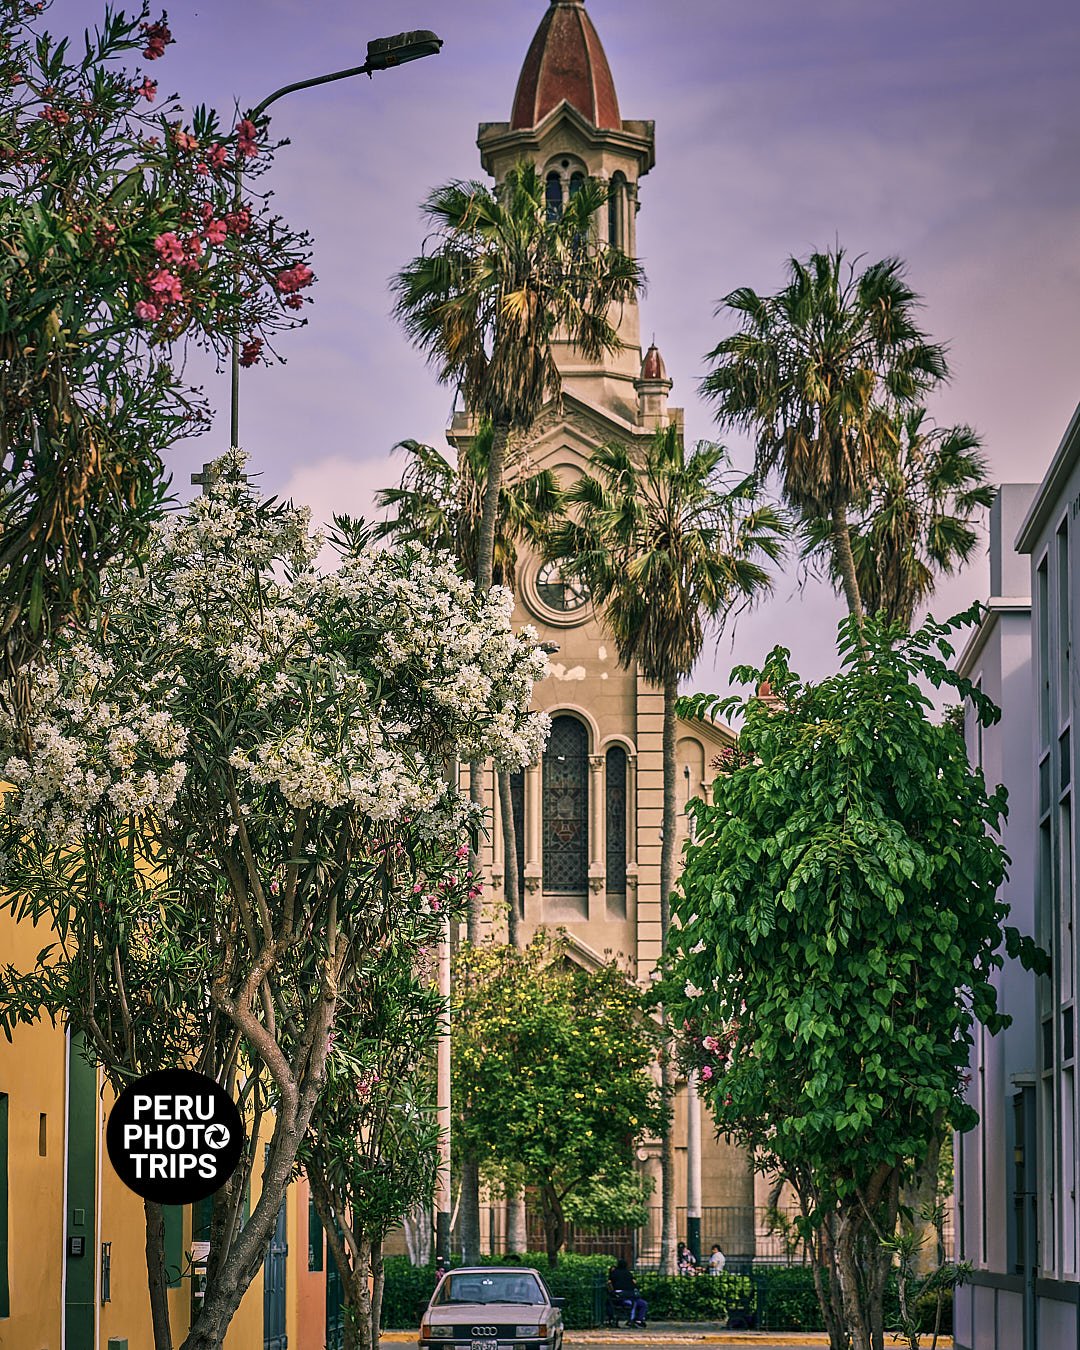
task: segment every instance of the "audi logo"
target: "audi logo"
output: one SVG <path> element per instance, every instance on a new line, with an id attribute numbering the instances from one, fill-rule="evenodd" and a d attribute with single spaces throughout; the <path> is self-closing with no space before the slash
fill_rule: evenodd
<path id="1" fill-rule="evenodd" d="M 498 1328 L 494 1326 L 474 1326 L 470 1329 L 473 1337 L 496 1337 L 498 1333 Z"/>

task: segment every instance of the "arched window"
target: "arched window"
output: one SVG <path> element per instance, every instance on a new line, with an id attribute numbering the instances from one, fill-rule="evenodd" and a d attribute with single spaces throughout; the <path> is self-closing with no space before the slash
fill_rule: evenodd
<path id="1" fill-rule="evenodd" d="M 622 172 L 615 172 L 610 181 L 610 194 L 608 198 L 608 244 L 625 250 L 623 222 L 624 218 L 624 206 L 626 199 L 626 180 Z"/>
<path id="2" fill-rule="evenodd" d="M 624 747 L 613 745 L 606 752 L 606 885 L 609 892 L 626 894 L 627 849 L 627 756 Z"/>
<path id="3" fill-rule="evenodd" d="M 571 175 L 569 187 L 569 195 L 572 199 L 584 187 L 585 181 L 585 175 L 580 171 L 576 171 Z"/>
<path id="4" fill-rule="evenodd" d="M 563 209 L 563 191 L 561 179 L 557 172 L 552 172 L 547 176 L 546 185 L 547 218 L 550 223 L 561 219 Z"/>
<path id="5" fill-rule="evenodd" d="M 548 743 L 543 756 L 542 791 L 543 843 L 543 883 L 545 892 L 559 894 L 586 894 L 588 889 L 588 742 L 586 728 L 575 718 L 563 715 L 554 718 Z"/>
<path id="6" fill-rule="evenodd" d="M 518 876 L 518 892 L 519 914 L 522 910 L 524 898 L 525 815 L 524 802 L 524 771 L 519 769 L 510 774 L 510 787 L 517 856 L 516 861 Z M 506 867 L 511 866 L 508 861 Z"/>

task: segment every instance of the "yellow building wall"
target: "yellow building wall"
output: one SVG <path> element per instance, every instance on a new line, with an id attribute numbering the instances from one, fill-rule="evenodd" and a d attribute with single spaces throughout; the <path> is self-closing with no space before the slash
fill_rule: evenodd
<path id="1" fill-rule="evenodd" d="M 67 1039 L 62 1028 L 47 1021 L 15 1030 L 11 1044 L 0 1035 L 0 1092 L 8 1097 L 8 1275 L 11 1315 L 0 1318 L 0 1350 L 60 1350 L 62 1338 L 65 1233 L 64 1214 Z M 80 1260 L 96 1265 L 94 1350 L 108 1350 L 109 1338 L 126 1339 L 129 1350 L 150 1350 L 153 1344 L 145 1264 L 144 1204 L 114 1174 L 104 1144 L 104 1130 L 113 1097 L 99 1075 L 94 1127 L 98 1210 L 86 1230 L 86 1254 Z M 288 1344 L 298 1350 L 323 1350 L 322 1323 L 316 1310 L 325 1307 L 325 1273 L 307 1271 L 306 1190 L 301 1207 L 295 1185 L 287 1196 L 288 1252 L 286 1302 Z M 225 1350 L 253 1350 L 263 1344 L 263 1279 L 261 1269 L 246 1293 L 225 1340 Z M 0 914 L 0 960 L 26 970 L 49 940 L 47 930 L 13 922 L 9 914 Z M 179 1345 L 190 1323 L 191 1281 L 186 1278 L 169 1295 L 174 1342 Z M 102 1304 L 100 1244 L 111 1243 L 110 1299 Z M 191 1210 L 184 1209 L 184 1260 L 191 1246 Z M 252 1204 L 258 1200 L 262 1167 L 256 1166 L 252 1182 Z M 273 1124 L 269 1120 L 257 1145 L 257 1158 Z M 302 1324 L 302 1306 L 309 1310 Z"/>

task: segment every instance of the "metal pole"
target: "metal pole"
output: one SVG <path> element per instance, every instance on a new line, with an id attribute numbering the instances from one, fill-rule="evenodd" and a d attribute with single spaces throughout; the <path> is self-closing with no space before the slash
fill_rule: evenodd
<path id="1" fill-rule="evenodd" d="M 436 1258 L 440 1258 L 444 1267 L 450 1262 L 451 1174 L 450 989 L 450 922 L 447 916 L 444 920 L 438 960 L 438 986 L 442 1005 L 437 1052 L 437 1118 L 439 1129 L 439 1161 L 436 1192 Z"/>
<path id="2" fill-rule="evenodd" d="M 694 1070 L 688 1074 L 687 1085 L 687 1230 L 686 1243 L 700 1266 L 702 1257 L 701 1244 L 701 1202 L 702 1186 L 701 1163 L 701 1105 L 698 1093 L 698 1072 Z"/>

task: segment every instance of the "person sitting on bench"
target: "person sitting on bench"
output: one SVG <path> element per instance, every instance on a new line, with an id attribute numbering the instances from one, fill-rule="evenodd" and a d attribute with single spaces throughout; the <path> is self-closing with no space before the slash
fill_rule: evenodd
<path id="1" fill-rule="evenodd" d="M 609 1271 L 608 1288 L 613 1308 L 624 1307 L 629 1309 L 629 1326 L 646 1327 L 647 1304 L 637 1287 L 625 1258 L 619 1258 L 614 1267 Z"/>

